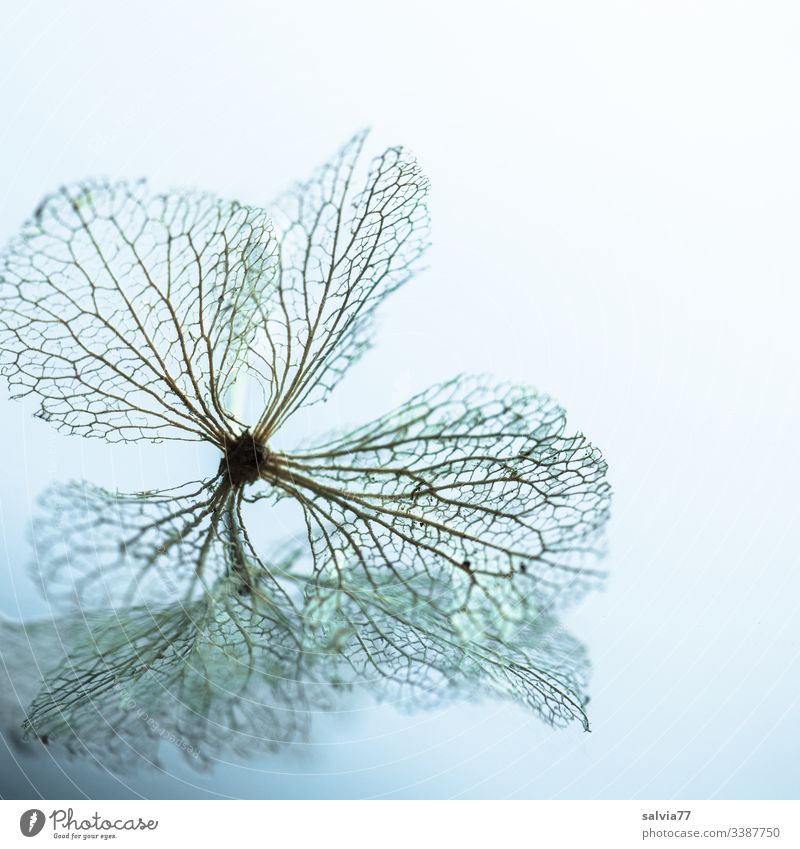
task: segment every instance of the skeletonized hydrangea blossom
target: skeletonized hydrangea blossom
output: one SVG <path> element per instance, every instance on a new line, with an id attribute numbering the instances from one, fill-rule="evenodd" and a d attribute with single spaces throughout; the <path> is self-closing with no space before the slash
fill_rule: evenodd
<path id="1" fill-rule="evenodd" d="M 463 376 L 421 393 L 397 410 L 354 431 L 291 451 L 281 444 L 282 427 L 298 409 L 324 399 L 369 345 L 375 307 L 413 274 L 428 243 L 427 180 L 406 150 L 392 147 L 360 169 L 363 133 L 267 211 L 199 193 L 152 194 L 145 183 L 81 182 L 47 197 L 0 259 L 0 362 L 14 397 L 35 396 L 39 416 L 65 432 L 114 441 L 203 439 L 221 451 L 219 468 L 205 480 L 166 492 L 114 494 L 84 482 L 50 490 L 36 536 L 42 584 L 51 598 L 60 586 L 80 602 L 122 610 L 138 624 L 152 600 L 175 629 L 187 609 L 222 609 L 253 658 L 275 618 L 300 651 L 336 656 L 337 680 L 356 682 L 372 676 L 420 691 L 471 688 L 523 701 L 552 723 L 583 720 L 585 661 L 582 649 L 556 637 L 551 608 L 596 584 L 609 499 L 604 460 L 582 435 L 569 432 L 562 408 L 531 389 Z M 276 568 L 256 552 L 244 518 L 278 499 L 291 499 L 303 508 L 311 565 L 306 572 Z M 35 702 L 29 724 L 49 723 L 87 683 L 77 674 L 58 673 Z M 257 398 L 258 415 L 244 422 L 239 399 L 244 386 Z M 130 683 L 130 676 L 110 662 L 108 681 Z M 145 661 L 135 679 L 164 666 Z M 210 640 L 215 627 L 201 626 L 201 639 Z M 165 596 L 178 606 L 162 608 Z"/>

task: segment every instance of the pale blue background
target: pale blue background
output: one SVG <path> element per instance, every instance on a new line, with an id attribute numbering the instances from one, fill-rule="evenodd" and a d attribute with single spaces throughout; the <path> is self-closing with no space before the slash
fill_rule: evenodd
<path id="1" fill-rule="evenodd" d="M 148 176 L 160 186 L 197 186 L 259 204 L 328 155 L 359 126 L 373 125 L 378 143 L 403 141 L 415 148 L 433 183 L 434 244 L 428 270 L 382 310 L 379 343 L 328 406 L 313 413 L 320 430 L 382 411 L 434 381 L 465 369 L 533 383 L 557 396 L 608 457 L 615 496 L 609 587 L 569 615 L 570 626 L 593 650 L 592 733 L 550 730 L 516 708 L 487 704 L 406 716 L 385 705 L 319 721 L 314 745 L 276 758 L 221 765 L 214 774 L 199 776 L 170 761 L 166 774 L 139 773 L 116 780 L 75 763 L 61 769 L 46 752 L 33 758 L 0 744 L 3 796 L 227 795 L 238 796 L 797 797 L 800 753 L 798 570 L 798 306 L 800 203 L 799 23 L 792 3 L 439 3 L 338 3 L 7 4 L 0 29 L 0 235 L 10 236 L 43 195 L 63 181 L 88 175 Z M 2 400 L 0 406 L 3 458 L 0 479 L 0 609 L 10 617 L 42 610 L 25 577 L 25 529 L 36 495 L 52 480 L 80 476 L 129 490 L 206 474 L 217 461 L 205 450 L 172 451 L 146 445 L 121 450 L 58 435 L 30 416 L 30 408 Z"/>

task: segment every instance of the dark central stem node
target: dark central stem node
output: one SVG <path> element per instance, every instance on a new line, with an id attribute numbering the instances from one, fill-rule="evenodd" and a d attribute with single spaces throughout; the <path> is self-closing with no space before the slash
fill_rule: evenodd
<path id="1" fill-rule="evenodd" d="M 261 477 L 269 464 L 270 452 L 266 445 L 256 442 L 251 432 L 247 431 L 226 445 L 225 453 L 220 464 L 219 473 L 227 477 L 234 486 L 254 482 Z"/>

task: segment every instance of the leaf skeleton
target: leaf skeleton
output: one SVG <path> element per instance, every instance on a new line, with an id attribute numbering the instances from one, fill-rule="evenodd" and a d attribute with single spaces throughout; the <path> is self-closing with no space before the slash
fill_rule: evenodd
<path id="1" fill-rule="evenodd" d="M 13 398 L 33 397 L 40 417 L 64 433 L 122 443 L 175 440 L 208 442 L 219 450 L 219 465 L 207 478 L 168 490 L 124 494 L 83 482 L 54 485 L 44 494 L 34 528 L 39 583 L 50 599 L 96 610 L 92 624 L 48 673 L 25 721 L 32 734 L 50 739 L 82 727 L 88 710 L 108 709 L 120 687 L 154 693 L 156 684 L 193 708 L 178 721 L 164 705 L 162 723 L 178 723 L 185 738 L 211 719 L 254 728 L 274 740 L 252 711 L 234 718 L 224 692 L 276 695 L 276 679 L 291 693 L 282 701 L 301 704 L 298 681 L 323 680 L 402 694 L 409 704 L 444 693 L 511 697 L 555 725 L 577 719 L 586 726 L 586 652 L 559 627 L 552 611 L 599 584 L 610 495 L 603 456 L 583 435 L 569 430 L 563 408 L 533 388 L 465 374 L 419 393 L 398 408 L 346 434 L 332 434 L 299 448 L 282 444 L 286 422 L 300 410 L 323 401 L 371 345 L 377 306 L 413 276 L 429 243 L 428 181 L 407 149 L 392 146 L 365 163 L 366 132 L 360 132 L 323 165 L 264 209 L 197 192 L 156 193 L 144 182 L 86 180 L 61 188 L 45 199 L 0 256 L 0 368 Z M 306 530 L 302 551 L 267 558 L 258 550 L 247 524 L 280 499 L 300 505 Z M 299 726 L 271 715 L 273 729 Z M 297 567 L 302 552 L 311 566 Z"/>

